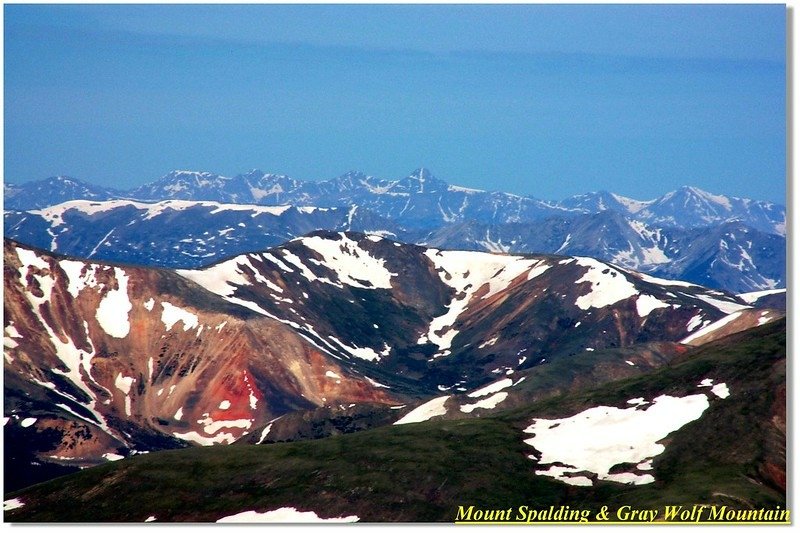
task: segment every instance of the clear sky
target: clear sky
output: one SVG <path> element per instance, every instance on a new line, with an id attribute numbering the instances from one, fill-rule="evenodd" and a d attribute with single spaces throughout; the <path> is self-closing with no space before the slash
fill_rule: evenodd
<path id="1" fill-rule="evenodd" d="M 784 202 L 786 179 L 785 6 L 765 5 L 307 5 L 4 5 L 5 179 L 17 183 L 60 174 L 125 189 L 150 181 L 174 169 L 205 170 L 231 176 L 255 168 L 303 179 L 330 179 L 353 169 L 394 180 L 423 165 L 449 183 L 556 199 L 596 189 L 648 200 L 687 183 L 718 193 Z"/>

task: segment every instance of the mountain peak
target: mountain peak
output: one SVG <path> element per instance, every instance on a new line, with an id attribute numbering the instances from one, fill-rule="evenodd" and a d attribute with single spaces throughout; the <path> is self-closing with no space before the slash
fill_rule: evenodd
<path id="1" fill-rule="evenodd" d="M 709 194 L 711 194 L 697 187 L 689 185 L 682 185 L 676 192 L 687 194 L 691 194 L 700 196 L 704 196 Z"/>
<path id="2" fill-rule="evenodd" d="M 414 193 L 425 193 L 438 192 L 447 190 L 448 184 L 445 182 L 434 177 L 430 170 L 424 167 L 420 167 L 404 178 L 396 182 L 392 187 L 393 192 Z"/>
<path id="3" fill-rule="evenodd" d="M 411 178 L 416 178 L 421 181 L 425 181 L 431 179 L 435 179 L 430 170 L 424 167 L 420 167 L 412 172 L 408 177 Z"/>
<path id="4" fill-rule="evenodd" d="M 351 178 L 359 178 L 357 179 L 369 177 L 365 174 L 366 173 L 357 170 L 350 170 L 339 177 L 340 179 Z"/>
<path id="5" fill-rule="evenodd" d="M 162 179 L 169 178 L 191 178 L 204 177 L 202 178 L 211 177 L 224 179 L 228 179 L 223 176 L 210 172 L 206 171 L 184 170 L 173 170 L 168 173 L 162 177 Z"/>

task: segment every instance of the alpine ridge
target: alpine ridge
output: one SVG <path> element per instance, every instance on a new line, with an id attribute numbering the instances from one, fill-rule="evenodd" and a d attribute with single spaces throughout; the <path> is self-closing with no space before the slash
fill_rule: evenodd
<path id="1" fill-rule="evenodd" d="M 523 372 L 580 355 L 647 345 L 651 357 L 627 356 L 648 368 L 679 353 L 678 342 L 734 313 L 748 311 L 751 305 L 731 295 L 683 282 L 663 280 L 584 257 L 497 254 L 431 249 L 358 233 L 315 232 L 262 252 L 240 255 L 200 269 L 166 270 L 68 258 L 6 240 L 4 250 L 4 347 L 6 382 L 6 431 L 28 445 L 31 455 L 11 462 L 22 477 L 46 464 L 83 466 L 157 449 L 231 443 L 257 431 L 263 441 L 276 418 L 302 411 L 350 409 L 358 405 L 384 406 L 387 414 L 376 417 L 386 423 L 407 414 L 401 407 L 447 394 L 466 393 L 505 378 L 519 385 Z M 499 396 L 469 409 L 480 413 L 501 403 Z M 764 314 L 759 323 L 781 316 Z"/>
<path id="2" fill-rule="evenodd" d="M 58 178 L 21 185 L 6 185 L 5 236 L 34 246 L 81 257 L 190 269 L 241 253 L 273 246 L 314 230 L 365 231 L 407 242 L 444 248 L 522 253 L 558 253 L 587 255 L 657 276 L 688 281 L 737 293 L 785 288 L 785 208 L 775 204 L 714 194 L 687 185 L 654 200 L 640 201 L 607 192 L 586 193 L 556 203 L 500 192 L 490 192 L 450 185 L 434 176 L 429 170 L 421 167 L 402 179 L 388 180 L 353 171 L 328 181 L 304 181 L 255 169 L 231 178 L 208 172 L 173 171 L 154 182 L 124 193 L 84 184 L 70 178 Z"/>
<path id="3" fill-rule="evenodd" d="M 451 185 L 437 178 L 427 168 L 421 168 L 398 180 L 388 180 L 353 171 L 333 179 L 321 181 L 304 181 L 255 169 L 231 178 L 208 172 L 180 170 L 171 172 L 156 181 L 125 192 L 84 184 L 74 179 L 54 178 L 17 185 L 5 184 L 5 209 L 21 211 L 41 208 L 68 200 L 92 200 L 127 199 L 154 202 L 172 199 L 262 205 L 284 205 L 330 207 L 358 205 L 410 228 L 429 228 L 455 222 L 472 221 L 495 224 L 536 221 L 553 216 L 574 216 L 611 210 L 650 224 L 688 228 L 737 221 L 763 232 L 786 235 L 785 208 L 776 204 L 709 193 L 687 185 L 653 200 L 641 201 L 606 192 L 590 193 L 555 202 L 501 192 L 492 192 Z M 43 196 L 45 190 L 52 192 Z"/>

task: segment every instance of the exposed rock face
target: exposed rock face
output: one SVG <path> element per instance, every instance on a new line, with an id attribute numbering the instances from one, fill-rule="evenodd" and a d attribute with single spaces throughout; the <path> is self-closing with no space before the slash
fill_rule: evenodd
<path id="1" fill-rule="evenodd" d="M 749 308 L 736 297 L 687 283 L 661 280 L 591 259 L 556 256 L 521 256 L 428 249 L 356 233 L 318 232 L 266 251 L 239 256 L 201 270 L 171 271 L 68 259 L 6 241 L 4 250 L 6 413 L 10 427 L 36 417 L 26 429 L 36 429 L 38 459 L 83 464 L 159 448 L 230 443 L 288 413 L 367 403 L 395 406 L 434 396 L 464 392 L 538 366 L 596 350 L 626 348 L 653 341 L 675 342 L 729 314 Z M 286 430 L 285 438 L 356 429 L 392 418 L 369 408 L 355 420 L 319 422 L 328 429 Z M 624 375 L 628 363 L 620 359 L 602 375 Z"/>
<path id="2" fill-rule="evenodd" d="M 40 433 L 50 432 L 43 458 L 90 465 L 106 454 L 127 454 L 134 450 L 181 446 L 188 442 L 203 444 L 232 442 L 250 429 L 289 411 L 336 403 L 393 401 L 391 394 L 354 375 L 284 325 L 224 301 L 172 272 L 75 261 L 44 254 L 5 242 L 5 354 L 7 424 L 15 424 L 15 411 L 37 419 L 33 426 Z M 327 374 L 338 375 L 334 381 Z"/>

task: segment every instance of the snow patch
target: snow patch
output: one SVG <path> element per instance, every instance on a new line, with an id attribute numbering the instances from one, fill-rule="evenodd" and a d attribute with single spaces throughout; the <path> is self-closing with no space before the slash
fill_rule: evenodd
<path id="1" fill-rule="evenodd" d="M 247 429 L 251 427 L 253 420 L 251 419 L 223 420 L 215 421 L 209 416 L 196 421 L 197 423 L 202 424 L 204 432 L 210 435 L 216 433 L 223 428 L 238 428 Z"/>
<path id="2" fill-rule="evenodd" d="M 711 388 L 711 392 L 717 396 L 722 399 L 727 398 L 730 394 L 729 390 L 726 383 L 720 383 L 715 385 Z"/>
<path id="3" fill-rule="evenodd" d="M 181 308 L 167 302 L 162 302 L 161 305 L 163 309 L 162 312 L 161 319 L 165 326 L 167 332 L 172 329 L 173 325 L 180 321 L 184 323 L 183 331 L 187 331 L 198 326 L 198 316 Z"/>
<path id="4" fill-rule="evenodd" d="M 185 433 L 180 433 L 174 432 L 173 436 L 180 439 L 190 441 L 205 446 L 210 446 L 216 444 L 232 444 L 236 439 L 231 433 L 220 433 L 211 437 L 204 436 L 195 431 Z"/>
<path id="5" fill-rule="evenodd" d="M 632 274 L 638 277 L 643 281 L 663 286 L 697 287 L 701 287 L 698 285 L 678 280 L 670 280 L 662 278 L 659 278 L 647 275 L 640 272 L 632 272 Z"/>
<path id="6" fill-rule="evenodd" d="M 469 413 L 476 409 L 492 409 L 507 398 L 508 394 L 507 392 L 499 392 L 473 404 L 464 405 L 460 406 L 460 410 L 465 413 Z"/>
<path id="7" fill-rule="evenodd" d="M 126 395 L 130 394 L 131 387 L 136 378 L 124 376 L 119 372 L 115 380 L 115 387 Z"/>
<path id="8" fill-rule="evenodd" d="M 3 511 L 9 511 L 23 507 L 24 503 L 18 498 L 12 498 L 14 499 L 4 500 L 3 507 Z"/>
<path id="9" fill-rule="evenodd" d="M 484 342 L 477 347 L 480 349 L 490 346 L 492 346 L 495 344 L 499 337 L 496 337 Z"/>
<path id="10" fill-rule="evenodd" d="M 389 389 L 392 387 L 387 386 L 376 381 L 366 376 L 364 376 L 367 381 L 372 385 L 377 388 L 385 388 Z"/>
<path id="11" fill-rule="evenodd" d="M 680 341 L 683 344 L 687 344 L 711 333 L 734 321 L 741 316 L 742 312 L 738 311 L 722 318 L 699 330 Z"/>
<path id="12" fill-rule="evenodd" d="M 600 308 L 608 306 L 635 295 L 639 294 L 634 285 L 630 283 L 621 271 L 611 266 L 591 258 L 583 257 L 576 257 L 576 262 L 581 266 L 588 268 L 584 276 L 577 280 L 576 285 L 587 282 L 591 284 L 589 292 L 577 298 L 575 303 L 581 310 L 587 310 L 593 307 Z"/>
<path id="13" fill-rule="evenodd" d="M 4 329 L 4 347 L 10 349 L 16 348 L 19 344 L 13 339 L 19 339 L 24 337 L 18 332 L 13 324 L 12 320 Z M 4 356 L 7 362 L 9 363 L 13 362 L 13 359 L 8 352 L 4 351 Z"/>
<path id="14" fill-rule="evenodd" d="M 262 431 L 259 441 L 256 443 L 259 444 L 259 445 L 263 443 L 268 435 L 274 422 L 281 418 L 280 416 L 270 421 L 267 425 Z"/>
<path id="15" fill-rule="evenodd" d="M 355 515 L 331 518 L 320 518 L 315 512 L 311 511 L 305 512 L 299 511 L 293 507 L 284 507 L 275 510 L 266 512 L 246 511 L 223 517 L 216 521 L 219 523 L 309 523 L 320 522 L 343 523 L 357 522 L 360 518 Z"/>
<path id="16" fill-rule="evenodd" d="M 536 474 L 549 476 L 568 483 L 571 475 L 587 471 L 597 474 L 598 479 L 637 484 L 654 482 L 653 476 L 632 473 L 610 474 L 609 469 L 620 463 L 639 463 L 652 459 L 666 449 L 659 441 L 688 423 L 699 418 L 710 404 L 705 394 L 682 397 L 658 396 L 647 409 L 640 409 L 642 398 L 636 398 L 628 402 L 638 404 L 624 409 L 606 406 L 593 407 L 565 419 L 534 419 L 532 424 L 523 431 L 535 435 L 524 441 L 542 454 L 538 462 L 542 467 L 556 463 L 567 465 L 556 470 L 537 470 Z"/>
<path id="17" fill-rule="evenodd" d="M 132 305 L 128 297 L 127 288 L 129 279 L 124 270 L 114 267 L 114 271 L 118 287 L 116 290 L 110 290 L 99 304 L 96 314 L 96 319 L 104 331 L 113 337 L 120 338 L 126 338 L 130 330 L 130 323 L 128 317 L 128 313 L 132 310 Z"/>
<path id="18" fill-rule="evenodd" d="M 434 417 L 444 415 L 448 412 L 444 405 L 451 396 L 444 396 L 435 398 L 419 406 L 408 413 L 394 423 L 394 425 L 398 425 L 410 423 L 416 423 L 426 421 Z"/>
<path id="19" fill-rule="evenodd" d="M 665 308 L 670 306 L 652 295 L 640 295 L 636 301 L 636 305 L 639 316 L 643 318 L 649 315 L 654 310 L 658 308 Z"/>
<path id="20" fill-rule="evenodd" d="M 775 289 L 771 290 L 767 290 L 738 294 L 737 297 L 749 304 L 753 304 L 763 297 L 776 294 L 785 293 L 787 289 Z"/>
<path id="21" fill-rule="evenodd" d="M 511 378 L 506 378 L 490 384 L 482 388 L 476 390 L 468 394 L 469 397 L 475 398 L 495 393 L 504 389 L 512 386 L 513 382 Z"/>
<path id="22" fill-rule="evenodd" d="M 707 295 L 695 294 L 693 297 L 701 300 L 715 307 L 724 313 L 728 314 L 751 308 L 751 306 L 743 305 L 733 302 L 718 299 Z"/>
<path id="23" fill-rule="evenodd" d="M 687 324 L 687 332 L 691 332 L 698 327 L 704 322 L 702 312 L 692 317 Z M 711 322 L 706 319 L 704 327 Z"/>

